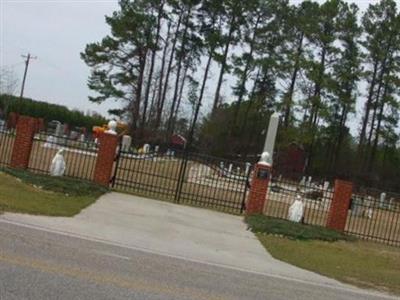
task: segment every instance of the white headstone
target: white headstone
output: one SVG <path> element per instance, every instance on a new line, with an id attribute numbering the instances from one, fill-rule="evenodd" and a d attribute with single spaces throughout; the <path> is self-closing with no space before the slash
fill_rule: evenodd
<path id="1" fill-rule="evenodd" d="M 82 133 L 79 137 L 79 141 L 81 142 L 85 142 L 85 135 L 83 134 Z"/>
<path id="2" fill-rule="evenodd" d="M 148 144 L 144 144 L 143 149 L 143 153 L 147 154 L 148 153 L 150 152 L 150 145 Z"/>
<path id="3" fill-rule="evenodd" d="M 303 176 L 299 184 L 303 186 L 306 185 L 306 178 L 307 177 Z"/>
<path id="4" fill-rule="evenodd" d="M 270 155 L 268 163 L 272 165 L 273 161 L 274 146 L 275 144 L 276 136 L 279 123 L 279 113 L 276 112 L 271 115 L 269 122 L 268 130 L 264 146 L 263 152 L 266 152 Z"/>
<path id="5" fill-rule="evenodd" d="M 288 219 L 293 222 L 299 222 L 302 220 L 304 212 L 304 204 L 301 197 L 298 195 L 297 195 L 295 200 L 292 205 L 290 205 L 288 212 Z"/>
<path id="6" fill-rule="evenodd" d="M 64 149 L 60 149 L 57 153 L 52 160 L 50 168 L 50 172 L 51 176 L 63 176 L 66 168 L 66 166 L 63 154 L 64 154 Z"/>
<path id="7" fill-rule="evenodd" d="M 122 140 L 122 151 L 126 152 L 130 152 L 129 151 L 131 147 L 132 139 L 132 137 L 128 135 L 123 135 Z"/>
<path id="8" fill-rule="evenodd" d="M 329 186 L 329 182 L 327 181 L 325 181 L 324 184 L 323 188 L 324 190 L 328 190 Z"/>
<path id="9" fill-rule="evenodd" d="M 228 171 L 230 174 L 232 172 L 233 164 L 229 164 Z"/>
<path id="10" fill-rule="evenodd" d="M 394 200 L 394 199 L 392 196 L 389 201 L 388 208 L 390 211 L 392 208 L 392 204 Z"/>
<path id="11" fill-rule="evenodd" d="M 160 152 L 159 151 L 160 146 L 158 145 L 156 145 L 154 149 L 154 152 L 156 153 Z"/>
<path id="12" fill-rule="evenodd" d="M 309 176 L 308 178 L 307 185 L 310 186 L 311 186 L 312 178 L 312 176 Z"/>
<path id="13" fill-rule="evenodd" d="M 247 177 L 247 173 L 248 175 L 251 167 L 251 163 L 247 162 L 246 163 L 245 174 Z"/>
<path id="14" fill-rule="evenodd" d="M 43 146 L 43 147 L 48 148 L 57 148 L 56 142 L 57 144 L 57 138 L 55 136 L 49 135 L 48 135 L 46 139 L 46 141 Z"/>
<path id="15" fill-rule="evenodd" d="M 55 135 L 57 136 L 61 136 L 63 135 L 64 127 L 61 123 L 57 123 L 56 129 L 55 131 Z"/>
<path id="16" fill-rule="evenodd" d="M 379 198 L 379 207 L 381 208 L 385 205 L 386 193 L 384 192 L 382 193 L 381 194 Z"/>

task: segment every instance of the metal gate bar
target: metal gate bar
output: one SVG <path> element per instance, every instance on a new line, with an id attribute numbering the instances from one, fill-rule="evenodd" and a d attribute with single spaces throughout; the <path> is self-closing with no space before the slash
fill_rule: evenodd
<path id="1" fill-rule="evenodd" d="M 248 178 L 250 174 L 250 169 L 245 163 L 227 160 L 202 154 L 180 151 L 161 153 L 136 154 L 119 150 L 116 160 L 111 185 L 114 189 L 133 193 L 158 199 L 198 206 L 207 207 L 234 213 L 242 213 L 246 196 Z"/>

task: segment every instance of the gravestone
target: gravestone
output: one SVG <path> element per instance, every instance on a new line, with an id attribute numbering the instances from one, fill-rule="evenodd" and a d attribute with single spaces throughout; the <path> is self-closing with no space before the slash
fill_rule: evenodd
<path id="1" fill-rule="evenodd" d="M 246 161 L 245 173 L 246 177 L 248 175 L 251 167 L 251 163 L 247 162 Z"/>
<path id="2" fill-rule="evenodd" d="M 302 186 L 305 186 L 306 184 L 306 178 L 307 177 L 303 176 L 299 184 Z"/>
<path id="3" fill-rule="evenodd" d="M 148 144 L 144 144 L 143 148 L 143 152 L 144 154 L 148 154 L 150 151 L 150 145 Z"/>
<path id="4" fill-rule="evenodd" d="M 328 190 L 329 186 L 329 182 L 327 181 L 325 181 L 323 187 L 323 188 L 325 191 Z"/>
<path id="5" fill-rule="evenodd" d="M 69 135 L 69 139 L 70 139 L 74 140 L 78 138 L 79 133 L 76 131 L 72 130 Z"/>
<path id="6" fill-rule="evenodd" d="M 384 192 L 383 191 L 380 195 L 379 207 L 382 208 L 386 207 L 385 206 L 385 203 L 386 193 Z"/>
<path id="7" fill-rule="evenodd" d="M 53 158 L 51 164 L 50 169 L 49 171 L 51 176 L 63 176 L 66 168 L 66 165 L 63 154 L 64 154 L 64 149 L 60 149 Z"/>
<path id="8" fill-rule="evenodd" d="M 55 131 L 55 136 L 60 137 L 62 136 L 64 131 L 63 126 L 61 123 L 57 123 Z"/>
<path id="9" fill-rule="evenodd" d="M 232 173 L 233 164 L 229 164 L 228 169 L 228 173 Z"/>
<path id="10" fill-rule="evenodd" d="M 394 201 L 394 199 L 395 198 L 391 197 L 388 204 L 388 209 L 391 210 L 392 210 L 392 205 Z"/>
<path id="11" fill-rule="evenodd" d="M 49 135 L 48 135 L 46 139 L 46 141 L 43 146 L 43 147 L 48 148 L 55 148 L 58 146 L 55 143 L 57 142 L 57 138 L 55 136 Z"/>
<path id="12" fill-rule="evenodd" d="M 362 198 L 358 196 L 354 196 L 353 200 L 352 201 L 352 207 L 351 214 L 355 216 L 361 216 L 363 212 L 363 200 Z"/>
<path id="13" fill-rule="evenodd" d="M 132 137 L 128 135 L 123 135 L 122 140 L 122 151 L 126 152 L 130 152 L 129 151 L 131 147 L 132 139 Z"/>

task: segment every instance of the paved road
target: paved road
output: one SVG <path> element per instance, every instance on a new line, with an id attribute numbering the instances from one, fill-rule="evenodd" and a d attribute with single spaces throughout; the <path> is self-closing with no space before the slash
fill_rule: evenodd
<path id="1" fill-rule="evenodd" d="M 303 281 L 240 271 L 208 264 L 204 264 L 112 245 L 6 223 L 0 222 L 0 300 L 17 299 L 41 299 L 164 299 L 380 299 L 384 296 L 355 289 L 318 284 L 310 284 Z"/>

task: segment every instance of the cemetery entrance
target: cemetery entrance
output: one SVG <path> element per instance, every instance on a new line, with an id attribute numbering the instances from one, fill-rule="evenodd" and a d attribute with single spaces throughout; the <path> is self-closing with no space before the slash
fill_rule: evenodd
<path id="1" fill-rule="evenodd" d="M 211 208 L 232 213 L 243 213 L 249 177 L 251 167 L 249 163 L 226 160 L 201 154 L 182 151 L 169 151 L 162 153 L 158 151 L 139 154 L 120 150 L 117 156 L 112 181 L 112 187 L 116 189 L 147 197 L 191 205 Z"/>

